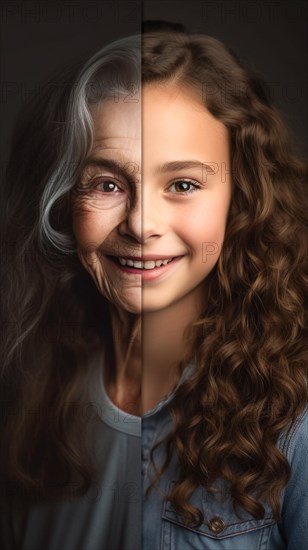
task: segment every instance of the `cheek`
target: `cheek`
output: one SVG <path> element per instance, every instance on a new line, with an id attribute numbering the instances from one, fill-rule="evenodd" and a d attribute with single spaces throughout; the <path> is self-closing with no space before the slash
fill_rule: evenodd
<path id="1" fill-rule="evenodd" d="M 114 227 L 116 227 L 118 223 L 118 217 L 115 211 L 110 210 L 102 212 L 97 210 L 85 211 L 73 214 L 73 231 L 76 239 L 79 246 L 83 246 L 91 244 L 94 246 L 99 245 L 105 240 Z"/>
<path id="2" fill-rule="evenodd" d="M 181 237 L 193 251 L 197 255 L 202 253 L 203 248 L 207 246 L 207 243 L 215 243 L 214 247 L 216 250 L 221 248 L 224 237 L 227 212 L 219 206 L 218 208 L 213 205 L 207 204 L 202 206 L 192 208 L 187 211 L 184 216 L 185 222 L 184 228 L 182 222 L 183 218 L 181 215 L 181 223 L 178 223 L 179 230 L 181 231 Z"/>
<path id="3" fill-rule="evenodd" d="M 100 241 L 101 239 L 102 233 L 104 233 L 102 225 L 98 223 L 97 217 L 92 213 L 85 214 L 80 214 L 73 218 L 73 229 L 77 242 L 81 247 L 91 242 Z"/>

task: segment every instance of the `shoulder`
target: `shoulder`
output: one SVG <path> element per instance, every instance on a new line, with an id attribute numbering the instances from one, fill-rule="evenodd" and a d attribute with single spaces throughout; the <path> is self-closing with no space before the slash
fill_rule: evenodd
<path id="1" fill-rule="evenodd" d="M 282 434 L 278 445 L 288 460 L 291 468 L 291 475 L 288 483 L 283 492 L 281 522 L 280 526 L 290 549 L 302 548 L 302 542 L 308 539 L 308 407 L 301 413 L 290 429 L 286 433 Z"/>
<path id="2" fill-rule="evenodd" d="M 304 458 L 308 459 L 308 404 L 303 412 L 298 416 L 296 420 L 293 424 L 289 429 L 283 431 L 279 438 L 278 443 L 278 447 L 283 453 L 291 464 L 301 455 L 304 460 Z"/>

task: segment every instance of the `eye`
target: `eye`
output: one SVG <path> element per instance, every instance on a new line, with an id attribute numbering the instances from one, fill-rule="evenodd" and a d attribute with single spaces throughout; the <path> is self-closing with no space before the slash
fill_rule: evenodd
<path id="1" fill-rule="evenodd" d="M 104 193 L 115 193 L 120 192 L 122 191 L 120 187 L 111 179 L 109 179 L 101 180 L 101 178 L 95 178 L 101 182 L 96 184 L 94 179 L 93 184 L 94 188 Z"/>
<path id="2" fill-rule="evenodd" d="M 195 191 L 200 187 L 197 182 L 192 180 L 186 179 L 182 179 L 174 182 L 170 185 L 169 190 L 174 193 L 181 194 L 187 194 L 191 193 Z"/>

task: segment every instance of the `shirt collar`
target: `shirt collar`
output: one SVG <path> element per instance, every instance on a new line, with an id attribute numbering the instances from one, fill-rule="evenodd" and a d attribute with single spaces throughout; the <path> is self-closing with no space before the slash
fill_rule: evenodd
<path id="1" fill-rule="evenodd" d="M 162 410 L 166 405 L 170 403 L 174 396 L 179 386 L 182 384 L 192 375 L 196 368 L 196 365 L 194 361 L 191 361 L 184 369 L 180 378 L 178 382 L 174 388 L 170 390 L 168 394 L 167 394 L 152 408 L 145 413 L 144 413 L 142 418 L 147 418 L 152 416 Z"/>

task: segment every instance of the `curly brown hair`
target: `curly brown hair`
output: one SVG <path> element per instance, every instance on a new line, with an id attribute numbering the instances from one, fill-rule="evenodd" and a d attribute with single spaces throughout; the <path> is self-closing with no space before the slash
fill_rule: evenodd
<path id="1" fill-rule="evenodd" d="M 233 190 L 224 243 L 218 262 L 204 283 L 207 300 L 203 316 L 187 331 L 187 356 L 182 363 L 182 368 L 194 355 L 196 362 L 196 372 L 179 387 L 170 406 L 173 423 L 172 432 L 152 449 L 152 458 L 155 467 L 154 450 L 162 443 L 166 444 L 166 459 L 152 480 L 151 491 L 170 463 L 172 455 L 177 453 L 181 474 L 167 497 L 175 509 L 194 524 L 200 525 L 204 518 L 200 510 L 189 503 L 189 498 L 198 485 L 213 493 L 215 480 L 222 478 L 228 482 L 235 511 L 240 506 L 257 518 L 263 518 L 264 512 L 262 501 L 268 502 L 276 519 L 280 517 L 280 495 L 290 476 L 290 465 L 276 445 L 279 434 L 290 427 L 308 402 L 307 387 L 307 361 L 305 357 L 305 286 L 307 282 L 305 230 L 307 206 L 305 202 L 304 184 L 307 180 L 306 164 L 293 150 L 287 129 L 272 102 L 266 85 L 237 59 L 236 55 L 215 38 L 199 34 L 189 34 L 183 30 L 150 30 L 143 35 L 143 83 L 167 86 L 171 84 L 196 90 L 209 112 L 227 127 L 230 138 Z"/>

